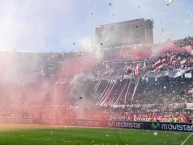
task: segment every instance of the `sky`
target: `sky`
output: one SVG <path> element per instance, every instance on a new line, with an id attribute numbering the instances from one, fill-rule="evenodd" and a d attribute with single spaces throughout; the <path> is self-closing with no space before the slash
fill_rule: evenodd
<path id="1" fill-rule="evenodd" d="M 74 51 L 89 51 L 93 49 L 94 45 L 95 28 L 101 25 L 141 18 L 150 19 L 154 19 L 154 43 L 164 42 L 169 38 L 172 40 L 180 39 L 189 36 L 193 36 L 193 8 L 192 10 L 193 0 L 175 0 L 169 6 L 167 0 L 0 0 L 0 51 L 15 51 L 36 52 L 59 52 L 63 51 L 67 52 Z"/>

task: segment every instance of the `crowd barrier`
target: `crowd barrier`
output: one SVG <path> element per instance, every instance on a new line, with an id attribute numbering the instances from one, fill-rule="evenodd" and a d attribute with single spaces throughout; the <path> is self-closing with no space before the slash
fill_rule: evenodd
<path id="1" fill-rule="evenodd" d="M 96 127 L 113 128 L 117 128 L 136 129 L 153 130 L 172 131 L 178 131 L 189 132 L 193 132 L 193 124 L 183 123 L 177 123 L 159 122 L 139 122 L 121 121 L 109 121 L 91 120 L 83 120 L 65 119 L 44 119 L 40 120 L 39 118 L 0 118 L 0 123 L 24 123 L 33 124 L 31 123 L 37 124 L 58 125 L 71 126 L 90 127 Z"/>

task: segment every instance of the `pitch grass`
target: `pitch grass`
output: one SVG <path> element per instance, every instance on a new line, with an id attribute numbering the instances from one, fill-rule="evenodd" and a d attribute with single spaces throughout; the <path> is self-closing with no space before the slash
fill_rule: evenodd
<path id="1" fill-rule="evenodd" d="M 4 125 L 0 125 L 0 145 L 165 145 L 180 145 L 191 133 L 178 132 L 174 132 L 158 131 L 158 135 L 154 136 L 155 131 L 139 130 L 122 129 L 92 128 L 88 128 L 66 127 L 53 127 L 49 126 L 27 125 L 9 125 L 2 127 Z M 193 145 L 193 137 L 192 135 L 184 145 Z"/>

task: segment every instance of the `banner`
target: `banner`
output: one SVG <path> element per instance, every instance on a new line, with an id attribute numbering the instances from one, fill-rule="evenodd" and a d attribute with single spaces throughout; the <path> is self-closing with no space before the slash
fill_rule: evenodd
<path id="1" fill-rule="evenodd" d="M 178 118 L 179 122 L 184 123 L 188 122 L 187 121 L 187 115 L 185 114 L 178 114 L 180 115 L 172 114 L 135 114 L 131 113 L 129 114 L 125 114 L 119 117 L 120 118 L 123 120 L 128 121 L 144 122 L 148 121 L 148 118 L 151 117 L 152 119 L 152 121 L 156 122 L 158 120 L 161 122 L 167 122 L 169 121 L 171 116 L 174 116 Z"/>
<path id="2" fill-rule="evenodd" d="M 178 131 L 189 132 L 193 132 L 193 126 L 192 124 L 178 123 L 168 123 L 152 122 L 136 122 L 120 121 L 109 121 L 108 123 L 108 127 L 115 128 L 119 128 L 136 129 L 140 129 L 151 130 L 155 130 L 172 131 Z"/>
<path id="3" fill-rule="evenodd" d="M 147 122 L 143 123 L 143 129 L 152 130 L 156 130 L 171 131 L 178 131 L 189 132 L 193 132 L 193 125 L 191 124 L 175 123 L 166 123 L 150 122 Z"/>
<path id="4" fill-rule="evenodd" d="M 168 123 L 152 122 L 136 122 L 120 121 L 109 121 L 108 123 L 108 127 L 113 128 L 119 128 L 136 129 L 140 129 L 151 130 L 155 130 L 172 131 L 178 131 L 189 132 L 193 132 L 193 126 L 192 124 L 178 123 Z"/>
<path id="5" fill-rule="evenodd" d="M 106 127 L 108 126 L 108 122 L 107 121 L 93 120 L 82 120 L 68 119 L 70 120 L 66 119 L 45 119 L 40 123 L 44 124 L 53 125 L 60 125 L 71 126 L 75 126 L 90 127 Z"/>
<path id="6" fill-rule="evenodd" d="M 108 121 L 108 127 L 115 128 L 121 128 L 136 129 L 142 129 L 143 127 L 143 123 L 141 122 L 135 122 L 121 121 Z"/>

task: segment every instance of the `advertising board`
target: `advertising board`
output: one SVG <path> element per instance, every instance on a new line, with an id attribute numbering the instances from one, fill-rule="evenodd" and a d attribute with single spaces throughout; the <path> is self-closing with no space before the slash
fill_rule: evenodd
<path id="1" fill-rule="evenodd" d="M 192 124 L 176 123 L 165 123 L 151 122 L 152 123 L 148 122 L 144 122 L 143 129 L 152 130 L 156 130 L 171 131 L 178 131 L 189 132 L 193 132 L 193 126 Z"/>

